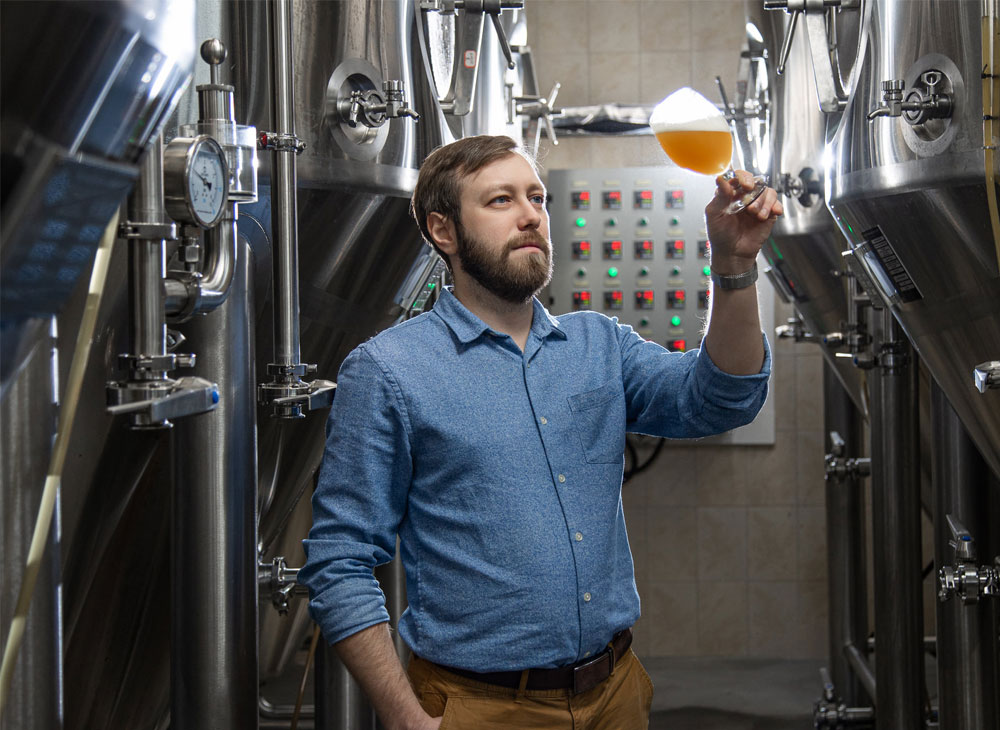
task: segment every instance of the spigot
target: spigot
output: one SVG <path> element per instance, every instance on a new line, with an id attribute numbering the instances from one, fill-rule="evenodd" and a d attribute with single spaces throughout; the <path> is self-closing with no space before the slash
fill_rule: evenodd
<path id="1" fill-rule="evenodd" d="M 174 380 L 132 381 L 108 384 L 107 393 L 108 413 L 112 415 L 128 415 L 131 429 L 159 429 L 172 427 L 171 419 L 208 412 L 215 409 L 219 401 L 219 392 L 216 384 L 202 378 L 188 376 Z"/>
<path id="2" fill-rule="evenodd" d="M 1000 360 L 982 362 L 975 366 L 974 373 L 975 386 L 980 393 L 985 393 L 987 390 L 1000 388 Z"/>
<path id="3" fill-rule="evenodd" d="M 380 128 L 390 119 L 406 116 L 419 121 L 419 114 L 408 106 L 402 80 L 388 80 L 383 82 L 383 92 L 372 89 L 356 89 L 351 92 L 350 97 L 338 103 L 338 107 L 345 122 L 352 127 L 356 127 L 359 123 L 371 129 Z"/>
<path id="4" fill-rule="evenodd" d="M 977 557 L 975 543 L 971 534 L 958 519 L 951 514 L 946 514 L 946 520 L 953 539 L 949 540 L 949 545 L 956 550 L 956 562 L 950 566 L 943 566 L 938 572 L 939 588 L 938 596 L 941 603 L 948 600 L 956 594 L 964 604 L 975 604 L 984 596 L 990 596 L 1000 594 L 1000 557 L 995 558 L 993 566 L 976 566 Z"/>
<path id="5" fill-rule="evenodd" d="M 786 324 L 775 327 L 776 336 L 780 339 L 794 339 L 795 343 L 808 342 L 817 342 L 817 337 L 806 329 L 802 320 L 796 316 L 788 319 Z"/>
<path id="6" fill-rule="evenodd" d="M 837 431 L 831 431 L 829 435 L 831 443 L 831 451 L 825 457 L 825 480 L 838 482 L 870 476 L 871 472 L 871 459 L 863 457 L 849 458 L 845 457 L 846 445 L 844 440 Z"/>
<path id="7" fill-rule="evenodd" d="M 874 717 L 874 708 L 862 707 L 847 707 L 839 698 L 827 667 L 821 667 L 820 671 L 823 695 L 821 699 L 817 700 L 814 707 L 814 728 L 820 728 L 830 730 L 841 730 L 853 726 L 869 726 L 870 722 Z"/>
<path id="8" fill-rule="evenodd" d="M 787 197 L 797 199 L 799 203 L 805 207 L 811 207 L 824 193 L 824 186 L 822 180 L 817 177 L 813 168 L 806 167 L 796 175 L 789 173 L 782 173 L 777 176 L 775 190 Z"/>
<path id="9" fill-rule="evenodd" d="M 297 579 L 300 568 L 289 568 L 283 556 L 273 558 L 272 563 L 258 562 L 258 584 L 267 589 L 270 594 L 272 604 L 281 616 L 288 613 L 290 601 L 295 595 L 308 595 L 308 589 L 298 584 Z"/>
<path id="10" fill-rule="evenodd" d="M 870 122 L 881 116 L 902 117 L 910 126 L 917 126 L 930 120 L 950 117 L 953 110 L 953 95 L 944 91 L 946 77 L 940 70 L 929 70 L 922 73 L 920 77 L 921 86 L 914 87 L 904 96 L 905 82 L 900 79 L 882 81 L 883 105 L 870 112 L 867 117 Z"/>
<path id="11" fill-rule="evenodd" d="M 837 348 L 843 346 L 846 341 L 846 338 L 844 332 L 831 332 L 822 336 L 822 343 L 830 348 Z"/>

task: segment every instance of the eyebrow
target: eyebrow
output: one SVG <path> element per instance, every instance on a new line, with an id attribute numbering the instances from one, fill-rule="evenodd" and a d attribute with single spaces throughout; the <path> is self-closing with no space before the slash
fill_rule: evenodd
<path id="1" fill-rule="evenodd" d="M 501 193 L 507 193 L 511 194 L 516 192 L 515 187 L 508 183 L 499 183 L 485 190 L 483 194 L 486 196 L 492 196 Z M 544 185 L 538 184 L 532 184 L 527 189 L 529 194 L 539 193 L 544 195 L 546 192 Z"/>

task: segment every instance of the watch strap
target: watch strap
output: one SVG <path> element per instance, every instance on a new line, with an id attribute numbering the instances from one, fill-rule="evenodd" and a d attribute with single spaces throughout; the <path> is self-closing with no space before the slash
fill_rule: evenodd
<path id="1" fill-rule="evenodd" d="M 756 260 L 751 269 L 740 274 L 732 275 L 723 275 L 712 271 L 711 278 L 716 288 L 726 290 L 733 290 L 745 288 L 754 284 L 758 278 L 758 268 Z"/>

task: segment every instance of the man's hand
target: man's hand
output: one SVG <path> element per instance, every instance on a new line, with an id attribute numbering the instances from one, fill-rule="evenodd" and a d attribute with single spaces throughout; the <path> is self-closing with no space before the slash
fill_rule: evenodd
<path id="1" fill-rule="evenodd" d="M 753 177 L 749 172 L 739 170 L 735 179 L 727 181 L 718 176 L 716 195 L 706 208 L 706 221 L 711 247 L 712 270 L 723 275 L 742 273 L 751 269 L 758 253 L 769 235 L 777 217 L 783 214 L 783 208 L 774 189 L 768 188 L 752 203 L 746 209 L 734 214 L 726 214 L 725 209 L 734 199 L 754 188 Z"/>

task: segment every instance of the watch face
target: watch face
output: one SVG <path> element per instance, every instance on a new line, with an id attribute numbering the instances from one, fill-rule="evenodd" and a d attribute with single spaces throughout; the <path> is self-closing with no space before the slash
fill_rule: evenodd
<path id="1" fill-rule="evenodd" d="M 219 148 L 215 145 L 204 143 L 197 146 L 194 155 L 187 184 L 191 208 L 201 224 L 208 226 L 216 221 L 225 203 L 227 183 L 225 165 Z"/>

